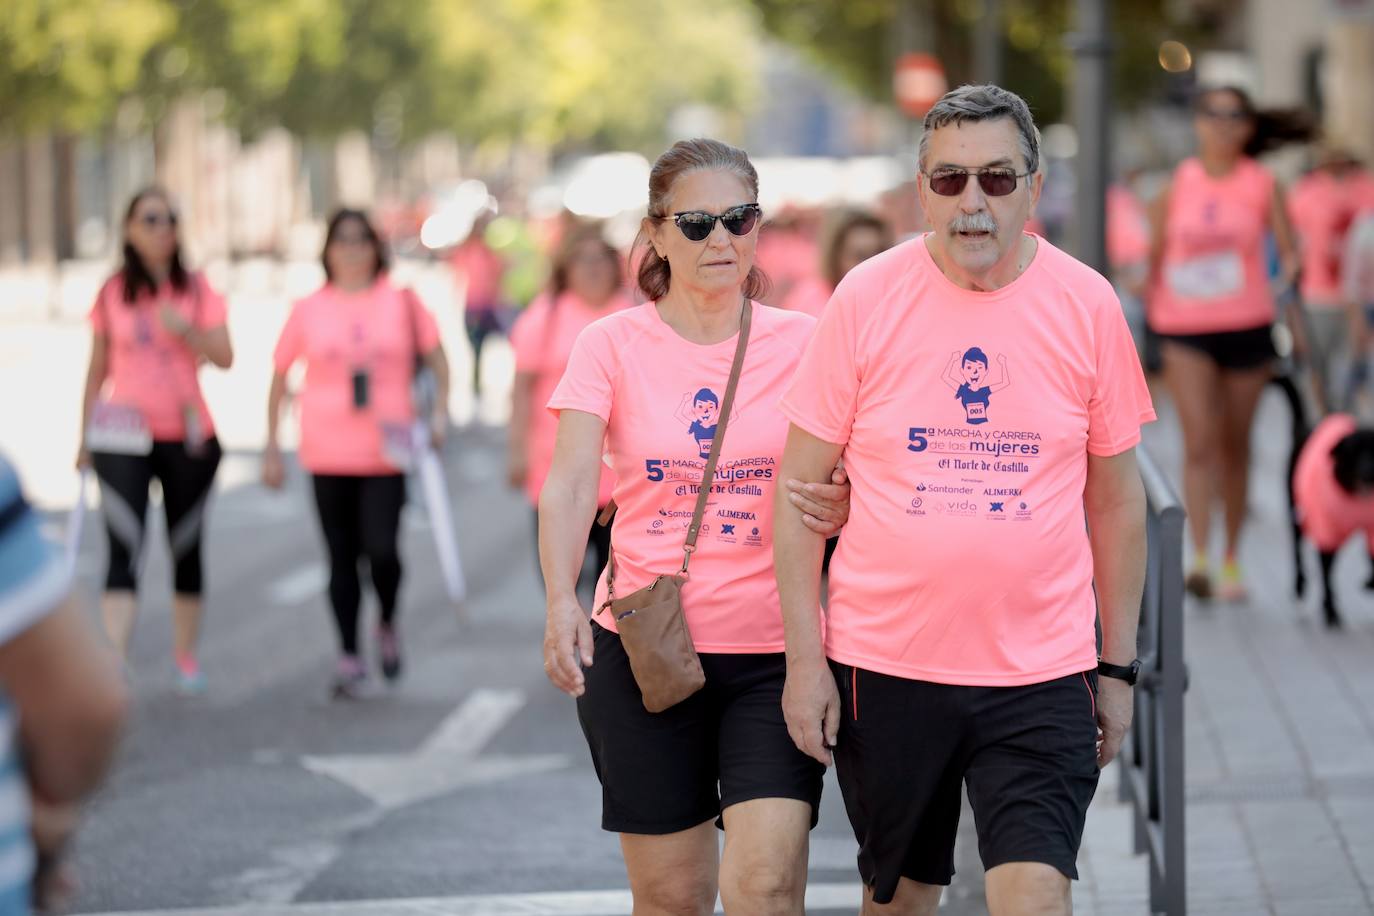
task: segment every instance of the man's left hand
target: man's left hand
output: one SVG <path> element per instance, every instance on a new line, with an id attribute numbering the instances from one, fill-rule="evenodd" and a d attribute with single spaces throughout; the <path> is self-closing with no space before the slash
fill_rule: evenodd
<path id="1" fill-rule="evenodd" d="M 1098 682 L 1098 695 L 1096 700 L 1097 720 L 1099 730 L 1098 747 L 1098 768 L 1104 768 L 1118 755 L 1123 740 L 1133 718 L 1133 687 L 1120 679 L 1100 675 Z"/>
<path id="2" fill-rule="evenodd" d="M 802 513 L 803 523 L 811 530 L 828 537 L 837 534 L 849 518 L 851 488 L 843 467 L 836 467 L 832 473 L 831 484 L 806 483 L 796 480 L 788 480 L 789 501 Z"/>

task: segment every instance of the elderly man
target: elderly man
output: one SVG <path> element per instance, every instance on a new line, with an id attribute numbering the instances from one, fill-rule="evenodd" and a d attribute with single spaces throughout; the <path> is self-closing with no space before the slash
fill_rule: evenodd
<path id="1" fill-rule="evenodd" d="M 1024 100 L 997 86 L 965 86 L 946 95 L 928 114 L 921 143 L 919 192 L 933 231 L 857 266 L 837 287 L 781 405 L 792 424 L 781 478 L 821 482 L 842 456 L 853 484 L 851 516 L 832 565 L 825 635 L 817 609 L 822 538 L 806 529 L 798 512 L 779 512 L 774 546 L 787 640 L 786 720 L 796 744 L 823 762 L 834 761 L 857 840 L 866 914 L 933 914 L 953 872 L 953 852 L 964 784 L 973 809 L 993 916 L 1068 913 L 1084 819 L 1102 767 L 1115 756 L 1132 715 L 1137 617 L 1145 569 L 1145 500 L 1133 450 L 1154 411 L 1119 303 L 1108 280 L 1024 229 L 1040 195 L 1039 135 Z M 1104 644 L 1099 658 L 1093 621 L 1100 615 Z"/>

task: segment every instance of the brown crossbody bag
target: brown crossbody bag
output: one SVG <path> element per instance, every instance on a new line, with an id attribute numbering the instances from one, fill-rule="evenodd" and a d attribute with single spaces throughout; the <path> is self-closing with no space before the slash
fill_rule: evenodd
<path id="1" fill-rule="evenodd" d="M 646 709 L 654 713 L 666 710 L 703 688 L 705 676 L 682 610 L 681 590 L 688 577 L 688 567 L 698 539 L 745 356 L 751 325 L 752 303 L 746 300 L 742 308 L 738 342 L 710 453 L 705 466 L 692 520 L 687 532 L 682 565 L 678 573 L 658 575 L 650 585 L 616 600 L 614 591 L 615 565 L 613 544 L 608 564 L 607 600 L 602 607 L 610 609 Z M 614 502 L 602 513 L 603 525 L 615 511 Z"/>

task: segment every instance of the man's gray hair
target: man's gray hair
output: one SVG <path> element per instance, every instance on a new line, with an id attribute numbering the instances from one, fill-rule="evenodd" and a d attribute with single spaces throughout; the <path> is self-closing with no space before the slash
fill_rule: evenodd
<path id="1" fill-rule="evenodd" d="M 962 86 L 947 93 L 930 110 L 923 121 L 923 131 L 919 144 L 919 159 L 922 170 L 926 167 L 929 138 L 934 130 L 945 126 L 980 122 L 1006 118 L 1012 120 L 1018 131 L 1026 170 L 1032 174 L 1039 172 L 1041 138 L 1026 102 L 1013 92 L 992 84 L 971 84 Z"/>

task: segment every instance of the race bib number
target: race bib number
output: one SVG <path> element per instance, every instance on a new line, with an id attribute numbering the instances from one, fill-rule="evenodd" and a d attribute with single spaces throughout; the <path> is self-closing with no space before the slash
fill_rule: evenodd
<path id="1" fill-rule="evenodd" d="M 380 425 L 382 454 L 385 462 L 398 471 L 408 473 L 415 468 L 417 452 L 417 437 L 424 433 L 413 423 L 383 423 Z"/>
<path id="2" fill-rule="evenodd" d="M 1180 298 L 1203 300 L 1221 299 L 1240 293 L 1244 284 L 1244 270 L 1240 253 L 1228 251 L 1190 259 L 1169 267 L 1166 272 L 1166 278 L 1171 290 Z"/>
<path id="3" fill-rule="evenodd" d="M 152 435 L 141 412 L 137 408 L 98 401 L 93 408 L 86 434 L 86 445 L 90 451 L 114 454 L 142 456 L 151 454 L 153 443 Z"/>

